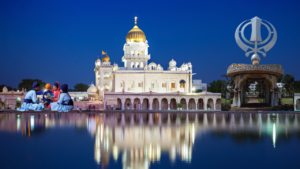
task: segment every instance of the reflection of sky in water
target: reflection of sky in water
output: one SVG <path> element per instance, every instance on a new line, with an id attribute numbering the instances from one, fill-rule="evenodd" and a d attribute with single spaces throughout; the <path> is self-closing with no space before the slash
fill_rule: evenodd
<path id="1" fill-rule="evenodd" d="M 78 142 L 78 144 L 70 150 L 74 152 L 67 151 L 63 145 L 59 145 L 59 153 L 64 154 L 64 158 L 76 153 L 78 149 L 82 148 L 89 149 L 93 148 L 93 153 L 79 154 L 77 155 L 89 157 L 93 154 L 94 161 L 93 165 L 98 165 L 102 167 L 111 167 L 115 164 L 121 163 L 123 168 L 151 168 L 152 165 L 156 166 L 165 165 L 177 164 L 180 162 L 190 163 L 194 168 L 197 167 L 196 163 L 207 156 L 212 152 L 218 152 L 218 148 L 209 151 L 205 150 L 205 146 L 198 150 L 196 147 L 206 145 L 211 147 L 210 143 L 214 142 L 220 145 L 213 145 L 217 147 L 224 144 L 225 147 L 233 147 L 228 155 L 238 150 L 240 146 L 245 147 L 249 146 L 249 142 L 261 145 L 265 148 L 271 145 L 273 149 L 268 149 L 267 153 L 276 153 L 278 148 L 278 143 L 281 147 L 289 147 L 288 141 L 296 137 L 299 144 L 300 132 L 299 124 L 300 122 L 300 115 L 296 114 L 224 114 L 219 113 L 215 114 L 205 114 L 201 113 L 185 114 L 178 114 L 170 113 L 161 114 L 157 113 L 149 114 L 144 113 L 138 114 L 104 114 L 52 113 L 44 114 L 40 113 L 26 114 L 4 113 L 0 115 L 0 136 L 8 132 L 13 132 L 21 133 L 25 137 L 27 141 L 35 141 L 30 139 L 32 137 L 39 138 L 48 136 L 49 141 L 58 139 L 59 137 L 50 135 L 51 131 L 64 132 L 61 138 L 75 130 L 76 132 L 70 137 L 74 138 L 67 143 Z M 81 136 L 81 132 L 89 134 L 94 143 L 86 141 L 79 142 L 87 136 Z M 14 138 L 6 137 L 10 141 L 16 141 Z M 218 158 L 219 153 L 215 153 L 213 157 Z M 169 160 L 168 164 L 165 161 L 167 157 Z M 21 139 L 19 143 L 24 144 Z M 275 164 L 280 161 L 274 161 Z M 35 144 L 43 144 L 39 142 Z"/>

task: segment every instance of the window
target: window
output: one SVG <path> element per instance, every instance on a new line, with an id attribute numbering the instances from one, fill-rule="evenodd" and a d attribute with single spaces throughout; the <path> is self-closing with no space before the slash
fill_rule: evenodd
<path id="1" fill-rule="evenodd" d="M 143 87 L 143 85 L 141 81 L 139 84 L 138 82 L 138 87 Z"/>
<path id="2" fill-rule="evenodd" d="M 185 83 L 180 83 L 180 88 L 184 88 L 185 87 Z"/>
<path id="3" fill-rule="evenodd" d="M 131 83 L 133 82 L 129 83 L 130 88 L 133 88 L 133 83 Z"/>
<path id="4" fill-rule="evenodd" d="M 123 87 L 124 87 L 124 83 L 122 82 L 120 86 Z"/>
<path id="5" fill-rule="evenodd" d="M 162 83 L 162 88 L 166 88 L 166 83 Z"/>
<path id="6" fill-rule="evenodd" d="M 171 88 L 175 88 L 175 83 L 171 83 Z"/>
<path id="7" fill-rule="evenodd" d="M 151 88 L 154 88 L 154 83 L 151 83 Z"/>

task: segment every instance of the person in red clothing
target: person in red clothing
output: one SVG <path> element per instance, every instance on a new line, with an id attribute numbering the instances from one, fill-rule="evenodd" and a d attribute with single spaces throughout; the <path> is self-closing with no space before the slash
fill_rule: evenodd
<path id="1" fill-rule="evenodd" d="M 53 87 L 52 91 L 54 95 L 54 98 L 51 99 L 53 102 L 54 103 L 58 101 L 59 99 L 60 93 L 61 95 L 60 88 L 60 83 L 56 81 L 53 85 Z"/>

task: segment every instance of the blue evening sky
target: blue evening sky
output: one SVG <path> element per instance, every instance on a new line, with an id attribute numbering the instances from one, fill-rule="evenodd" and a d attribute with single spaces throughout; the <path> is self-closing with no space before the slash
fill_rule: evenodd
<path id="1" fill-rule="evenodd" d="M 89 84 L 95 79 L 94 71 L 95 61 L 102 50 L 107 51 L 112 63 L 116 62 L 123 67 L 122 57 L 126 34 L 134 25 L 134 16 L 138 16 L 138 25 L 145 33 L 149 44 L 150 62 L 160 63 L 166 70 L 172 57 L 177 61 L 177 67 L 190 61 L 193 65 L 194 79 L 201 79 L 208 84 L 214 80 L 221 79 L 220 75 L 225 72 L 231 63 L 244 63 L 251 64 L 250 57 L 245 57 L 245 53 L 237 45 L 234 38 L 234 34 L 237 27 L 243 21 L 257 16 L 268 21 L 274 25 L 278 33 L 278 38 L 274 47 L 268 52 L 266 57 L 261 59 L 261 64 L 281 64 L 284 68 L 286 73 L 293 74 L 296 80 L 300 79 L 299 69 L 300 63 L 300 9 L 299 11 L 300 1 L 278 0 L 265 1 L 259 0 L 244 1 L 240 0 L 216 0 L 196 1 L 183 0 L 157 1 L 153 0 L 147 1 L 135 1 L 131 0 L 123 1 L 84 0 L 80 1 L 70 0 L 1 0 L 0 5 L 0 84 L 6 84 L 16 88 L 23 78 L 38 78 L 51 84 L 55 81 L 69 84 L 70 88 L 81 82 Z M 263 29 L 261 33 L 267 33 Z M 249 32 L 246 37 L 250 38 Z"/>

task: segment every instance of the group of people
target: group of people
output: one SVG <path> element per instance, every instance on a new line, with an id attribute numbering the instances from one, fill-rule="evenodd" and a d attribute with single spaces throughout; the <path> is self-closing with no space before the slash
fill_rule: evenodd
<path id="1" fill-rule="evenodd" d="M 34 82 L 33 85 L 33 89 L 27 92 L 24 99 L 23 103 L 21 107 L 16 110 L 21 111 L 29 111 L 27 110 L 41 111 L 45 109 L 43 108 L 50 109 L 52 111 L 67 112 L 73 109 L 74 105 L 73 101 L 68 93 L 68 85 L 66 84 L 62 84 L 61 87 L 59 82 L 54 82 L 52 90 L 50 84 L 46 84 L 45 89 L 46 87 L 46 90 L 43 94 L 42 100 L 40 103 L 37 98 L 37 93 L 40 89 L 40 85 L 38 82 Z"/>

